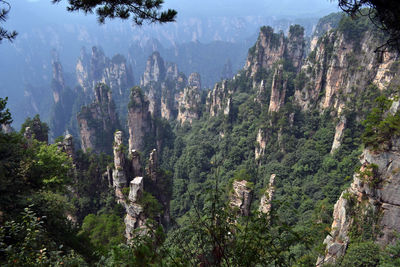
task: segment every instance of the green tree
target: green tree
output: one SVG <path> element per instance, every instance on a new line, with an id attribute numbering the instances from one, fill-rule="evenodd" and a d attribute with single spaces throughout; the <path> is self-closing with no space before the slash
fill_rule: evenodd
<path id="1" fill-rule="evenodd" d="M 350 244 L 347 250 L 342 262 L 341 262 L 340 266 L 347 267 L 369 267 L 378 266 L 380 259 L 380 247 L 372 241 L 357 243 Z"/>
<path id="2" fill-rule="evenodd" d="M 391 137 L 395 136 L 400 134 L 400 112 L 396 112 L 395 114 L 392 114 L 388 111 L 391 105 L 392 101 L 388 99 L 384 96 L 381 96 L 375 99 L 375 106 L 368 115 L 363 124 L 365 128 L 364 132 L 362 135 L 362 140 L 366 146 L 370 146 L 374 149 L 377 150 L 381 144 L 390 141 Z"/>
<path id="3" fill-rule="evenodd" d="M 385 249 L 385 251 L 381 254 L 380 267 L 391 267 L 400 266 L 400 243 L 398 240 L 397 242 L 391 245 L 388 245 Z M 399 234 L 396 234 L 396 237 L 399 238 Z"/>
<path id="4" fill-rule="evenodd" d="M 4 266 L 86 266 L 86 264 L 82 257 L 78 255 L 72 250 L 64 250 L 63 246 L 59 246 L 49 238 L 49 236 L 44 226 L 44 218 L 40 217 L 32 210 L 32 206 L 30 206 L 21 213 L 21 218 L 17 221 L 13 220 L 5 222 L 0 229 L 0 263 Z"/>
<path id="5" fill-rule="evenodd" d="M 7 100 L 8 102 L 8 97 L 3 98 L 5 99 L 1 98 L 0 99 L 0 124 L 8 124 L 12 123 L 12 120 L 10 112 L 8 108 L 6 110 Z M 1 27 L 0 30 L 1 32 Z"/>
<path id="6" fill-rule="evenodd" d="M 114 214 L 104 214 L 98 215 L 90 214 L 86 216 L 83 222 L 81 231 L 80 231 L 79 235 L 87 235 L 92 243 L 101 253 L 105 254 L 109 251 L 111 247 L 125 242 L 124 234 L 125 226 L 122 218 Z"/>
<path id="7" fill-rule="evenodd" d="M 48 142 L 48 135 L 49 129 L 48 125 L 44 122 L 41 121 L 40 118 L 39 114 L 36 114 L 32 120 L 29 116 L 21 126 L 20 134 L 21 133 L 22 135 L 25 131 L 27 127 L 31 127 L 30 128 L 33 133 L 35 139 L 41 142 Z"/>

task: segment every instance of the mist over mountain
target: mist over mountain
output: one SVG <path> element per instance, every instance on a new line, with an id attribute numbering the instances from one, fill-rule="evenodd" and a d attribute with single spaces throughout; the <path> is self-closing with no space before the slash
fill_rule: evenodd
<path id="1" fill-rule="evenodd" d="M 177 22 L 163 25 L 145 25 L 141 27 L 132 25 L 132 21 L 108 21 L 103 25 L 98 24 L 95 15 L 88 15 L 66 12 L 66 2 L 54 5 L 45 0 L 23 0 L 12 2 L 12 8 L 5 27 L 18 31 L 19 35 L 13 43 L 3 42 L 0 52 L 0 94 L 10 98 L 9 104 L 14 115 L 15 125 L 20 125 L 25 117 L 39 113 L 47 121 L 49 116 L 47 106 L 51 103 L 49 86 L 51 82 L 51 51 L 57 51 L 64 70 L 67 83 L 72 87 L 76 85 L 74 78 L 76 62 L 82 47 L 90 48 L 95 45 L 101 47 L 107 55 L 121 54 L 127 56 L 131 50 L 146 52 L 131 62 L 138 81 L 143 70 L 146 59 L 155 49 L 150 44 L 155 40 L 160 44 L 158 48 L 167 61 L 177 62 L 195 51 L 199 56 L 199 50 L 206 51 L 213 47 L 220 47 L 221 55 L 220 64 L 214 67 L 211 75 L 205 75 L 202 67 L 214 65 L 209 61 L 190 60 L 180 65 L 180 70 L 187 74 L 198 71 L 205 78 L 204 85 L 210 88 L 218 80 L 224 64 L 230 59 L 235 72 L 243 66 L 249 44 L 255 41 L 259 27 L 263 25 L 272 25 L 275 29 L 287 31 L 289 25 L 296 23 L 304 25 L 308 36 L 320 16 L 336 10 L 336 6 L 326 1 L 291 1 L 208 1 L 167 1 L 164 8 L 175 8 L 178 12 Z"/>

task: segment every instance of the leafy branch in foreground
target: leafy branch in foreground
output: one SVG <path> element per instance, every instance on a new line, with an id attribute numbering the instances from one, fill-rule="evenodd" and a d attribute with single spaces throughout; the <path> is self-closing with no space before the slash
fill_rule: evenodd
<path id="1" fill-rule="evenodd" d="M 9 13 L 11 9 L 11 5 L 7 2 L 3 0 L 0 0 L 0 22 L 2 23 L 6 21 L 8 17 L 8 13 Z M 0 44 L 3 39 L 6 39 L 10 41 L 13 41 L 17 35 L 17 32 L 15 31 L 11 31 L 11 32 L 7 30 L 2 27 L 0 27 Z"/>
<path id="2" fill-rule="evenodd" d="M 338 0 L 338 4 L 341 9 L 346 13 L 353 17 L 359 15 L 363 16 L 367 15 L 373 23 L 381 30 L 386 33 L 390 36 L 386 43 L 380 47 L 376 48 L 376 52 L 386 46 L 396 49 L 398 51 L 400 51 L 400 26 L 399 22 L 400 14 L 400 6 L 397 0 L 384 0 L 386 1 L 378 0 Z M 362 13 L 363 8 L 369 8 L 367 14 Z"/>
<path id="3" fill-rule="evenodd" d="M 177 13 L 175 10 L 169 9 L 165 11 L 160 11 L 164 0 L 121 0 L 117 1 L 113 0 L 68 0 L 69 4 L 67 10 L 71 12 L 78 11 L 82 11 L 86 14 L 90 14 L 96 12 L 100 23 L 104 23 L 106 19 L 112 19 L 116 18 L 125 19 L 132 17 L 134 24 L 141 25 L 146 21 L 152 23 L 156 22 L 160 23 L 171 22 L 175 21 Z M 58 3 L 63 0 L 52 0 L 53 3 Z"/>
<path id="4" fill-rule="evenodd" d="M 0 99 L 0 124 L 11 124 L 12 122 L 11 114 L 8 108 L 6 110 L 7 100 L 8 102 L 8 97 L 3 98 L 5 99 L 1 98 Z M 0 34 L 0 42 L 1 40 L 1 33 Z M 0 30 L 1 31 L 1 27 Z"/>

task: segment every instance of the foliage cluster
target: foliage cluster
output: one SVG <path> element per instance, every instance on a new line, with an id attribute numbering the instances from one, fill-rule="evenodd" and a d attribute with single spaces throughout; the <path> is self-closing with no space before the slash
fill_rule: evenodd
<path id="1" fill-rule="evenodd" d="M 390 108 L 393 101 L 389 99 L 384 96 L 380 96 L 375 101 L 375 106 L 368 115 L 363 123 L 365 130 L 362 136 L 362 139 L 365 145 L 371 147 L 375 150 L 379 150 L 383 144 L 390 142 L 392 137 L 400 135 L 400 112 L 398 111 L 394 113 L 394 114 L 388 111 Z"/>

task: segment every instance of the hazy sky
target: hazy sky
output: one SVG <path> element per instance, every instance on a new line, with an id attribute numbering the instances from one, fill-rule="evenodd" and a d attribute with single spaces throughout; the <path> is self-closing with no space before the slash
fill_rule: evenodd
<path id="1" fill-rule="evenodd" d="M 207 15 L 216 16 L 220 15 L 227 16 L 241 16 L 258 15 L 263 16 L 267 15 L 282 16 L 295 15 L 304 16 L 322 12 L 324 13 L 337 10 L 337 1 L 321 0 L 165 0 L 165 7 L 171 7 L 177 10 L 179 15 L 184 16 L 198 16 Z"/>
<path id="2" fill-rule="evenodd" d="M 192 16 L 200 17 L 207 16 L 275 16 L 279 17 L 296 16 L 304 17 L 305 16 L 314 16 L 318 14 L 332 12 L 337 10 L 337 1 L 321 0 L 165 0 L 164 7 L 178 10 L 178 18 Z M 21 9 L 29 8 L 31 12 L 35 12 L 36 7 L 38 12 L 42 16 L 50 16 L 55 15 L 59 16 L 68 15 L 76 19 L 77 15 L 67 14 L 65 10 L 65 4 L 68 2 L 65 0 L 60 4 L 55 5 L 51 4 L 51 0 L 20 0 L 12 2 L 13 9 Z M 83 16 L 80 13 L 78 16 Z M 19 12 L 19 10 L 13 12 Z M 12 13 L 9 15 L 12 17 Z"/>

